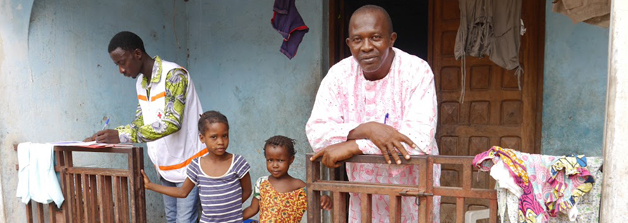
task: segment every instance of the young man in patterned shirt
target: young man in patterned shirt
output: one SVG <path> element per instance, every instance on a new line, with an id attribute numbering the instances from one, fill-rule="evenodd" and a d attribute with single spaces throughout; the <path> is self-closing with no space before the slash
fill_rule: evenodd
<path id="1" fill-rule="evenodd" d="M 110 41 L 108 51 L 112 60 L 118 66 L 120 74 L 136 79 L 136 88 L 139 104 L 136 111 L 134 121 L 127 125 L 99 131 L 87 140 L 94 140 L 100 143 L 147 143 L 149 157 L 157 169 L 163 186 L 180 187 L 186 178 L 186 169 L 192 159 L 205 155 L 207 151 L 199 139 L 197 124 L 202 108 L 193 83 L 187 70 L 177 64 L 162 60 L 157 56 L 152 58 L 146 53 L 142 39 L 132 32 L 125 31 L 117 34 Z M 196 222 L 198 215 L 199 196 L 196 187 L 186 198 L 178 199 L 164 195 L 164 205 L 168 222 Z"/>

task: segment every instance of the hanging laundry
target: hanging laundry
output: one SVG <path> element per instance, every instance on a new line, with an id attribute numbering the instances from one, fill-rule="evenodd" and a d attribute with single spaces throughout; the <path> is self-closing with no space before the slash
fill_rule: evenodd
<path id="1" fill-rule="evenodd" d="M 299 46 L 304 36 L 310 29 L 306 26 L 295 5 L 295 0 L 275 0 L 273 8 L 273 17 L 271 21 L 272 26 L 282 35 L 284 40 L 279 50 L 291 60 L 296 54 Z"/>
<path id="2" fill-rule="evenodd" d="M 519 216 L 518 214 L 519 210 L 518 205 L 519 201 L 519 197 L 518 197 L 507 189 L 503 188 L 496 182 L 495 188 L 497 193 L 498 209 L 498 214 L 500 217 L 502 223 L 515 223 L 519 222 Z"/>
<path id="3" fill-rule="evenodd" d="M 53 153 L 53 144 L 24 143 L 20 143 L 17 148 L 19 169 L 18 176 L 18 182 L 16 195 L 24 204 L 28 204 L 31 199 L 42 204 L 47 204 L 54 201 L 59 209 L 64 201 L 64 199 L 58 179 L 54 170 Z"/>
<path id="4" fill-rule="evenodd" d="M 587 157 L 587 168 L 595 181 L 595 183 L 590 191 L 582 196 L 577 202 L 577 203 L 572 210 L 576 209 L 578 213 L 575 219 L 576 222 L 599 222 L 599 210 L 601 198 L 602 183 L 603 179 L 603 174 L 601 168 L 603 161 L 603 157 Z M 557 218 L 550 218 L 550 223 L 555 223 L 573 221 L 568 215 L 559 214 Z"/>
<path id="5" fill-rule="evenodd" d="M 557 217 L 564 220 L 572 221 L 585 219 L 590 220 L 597 219 L 596 209 L 599 205 L 599 194 L 587 196 L 591 190 L 599 193 L 599 185 L 595 188 L 595 179 L 593 174 L 589 172 L 588 158 L 582 155 L 574 156 L 555 156 L 530 154 L 495 146 L 475 157 L 473 163 L 479 170 L 484 171 L 490 170 L 490 175 L 497 181 L 496 188 L 498 195 L 498 212 L 503 222 L 525 222 L 529 221 L 540 222 L 554 222 Z M 594 158 L 594 174 L 602 175 L 599 171 L 602 161 L 598 158 Z M 581 216 L 579 207 L 582 207 L 582 212 L 586 216 Z M 513 210 L 518 203 L 518 211 Z M 511 176 L 505 174 L 506 168 Z M 519 188 L 524 191 L 521 195 Z M 520 188 L 514 185 L 514 181 Z"/>
<path id="6" fill-rule="evenodd" d="M 537 200 L 535 197 L 535 192 L 528 176 L 527 170 L 523 160 L 516 155 L 514 150 L 502 148 L 494 145 L 491 149 L 475 156 L 473 161 L 473 165 L 482 171 L 489 171 L 492 166 L 499 160 L 503 161 L 508 168 L 510 173 L 519 187 L 523 190 L 523 194 L 519 198 L 519 207 L 518 216 L 519 222 L 547 222 L 549 217 L 542 205 Z"/>
<path id="7" fill-rule="evenodd" d="M 510 174 L 508 167 L 499 159 L 494 164 L 490 169 L 490 176 L 494 178 L 496 182 L 495 188 L 497 192 L 498 202 L 498 214 L 501 218 L 501 222 L 504 223 L 508 218 L 509 222 L 518 222 L 518 205 L 519 199 L 523 193 L 523 190 L 515 182 L 514 178 Z"/>
<path id="8" fill-rule="evenodd" d="M 551 185 L 553 189 L 550 194 L 545 200 L 550 216 L 556 217 L 557 212 L 561 212 L 565 213 L 575 206 L 578 200 L 591 190 L 595 181 L 587 169 L 587 159 L 583 155 L 578 156 L 564 157 L 558 159 L 551 167 L 551 176 L 547 183 Z M 573 185 L 569 185 L 568 180 L 571 180 Z M 575 216 L 569 218 L 575 220 Z M 577 186 L 577 188 L 575 184 L 581 184 Z"/>
<path id="9" fill-rule="evenodd" d="M 462 80 L 460 102 L 464 101 L 466 70 L 466 56 L 470 56 L 482 58 L 486 56 L 497 65 L 508 70 L 516 70 L 515 74 L 519 80 L 518 85 L 521 90 L 520 77 L 523 72 L 519 62 L 520 36 L 524 34 L 523 22 L 521 19 L 521 0 L 459 0 L 460 16 L 460 24 L 456 38 L 454 52 L 456 60 L 462 59 L 461 72 Z"/>
<path id="10" fill-rule="evenodd" d="M 493 0 L 493 36 L 490 37 L 492 43 L 489 47 L 489 59 L 497 65 L 508 70 L 516 70 L 516 75 L 519 76 L 523 71 L 519 63 L 519 50 L 520 48 L 522 23 L 521 18 L 521 0 Z"/>
<path id="11" fill-rule="evenodd" d="M 515 179 L 510 174 L 509 169 L 504 163 L 501 159 L 498 159 L 490 169 L 490 176 L 494 178 L 501 186 L 499 187 L 506 189 L 512 193 L 518 198 L 523 194 L 522 189 L 516 183 Z"/>
<path id="12" fill-rule="evenodd" d="M 582 196 L 590 191 L 595 181 L 587 169 L 586 158 L 582 156 L 573 157 L 541 155 L 537 154 L 529 154 L 516 151 L 517 156 L 521 157 L 527 167 L 528 173 L 535 191 L 535 196 L 540 203 L 544 204 L 545 209 L 551 217 L 556 217 L 559 212 L 566 214 L 571 219 L 575 220 L 578 212 L 577 209 L 572 210 L 573 207 Z"/>
<path id="13" fill-rule="evenodd" d="M 549 223 L 575 222 L 599 222 L 599 207 L 601 199 L 601 190 L 602 172 L 600 171 L 603 160 L 601 157 L 587 157 L 587 168 L 596 182 L 593 186 L 589 193 L 584 194 L 570 210 L 565 214 L 558 214 L 557 217 L 549 217 Z M 498 206 L 498 213 L 503 223 L 513 223 L 518 222 L 518 208 L 519 198 L 509 190 L 503 188 L 498 182 L 496 186 Z M 540 172 L 549 172 L 552 166 L 546 166 L 535 168 L 534 165 L 528 165 L 527 168 L 532 184 L 538 186 L 544 184 L 535 182 L 547 181 L 548 175 L 538 173 Z M 530 159 L 529 154 L 516 152 L 524 161 L 524 163 L 533 162 L 538 162 L 538 157 L 534 157 Z M 539 155 L 551 163 L 561 158 L 557 156 Z M 543 189 L 539 189 L 535 188 L 535 192 L 539 192 L 535 196 L 539 202 L 543 202 Z M 491 169 L 491 173 L 499 165 L 496 163 Z M 545 190 L 552 190 L 549 187 Z"/>
<path id="14" fill-rule="evenodd" d="M 553 2 L 552 11 L 558 13 L 565 15 L 571 18 L 574 24 L 582 22 L 602 27 L 608 28 L 610 24 L 610 18 L 611 0 L 554 0 Z"/>
<path id="15" fill-rule="evenodd" d="M 482 57 L 489 55 L 488 51 L 491 39 L 490 38 L 493 34 L 493 22 L 491 0 L 460 0 L 459 2 L 460 14 L 460 24 L 456 38 L 454 53 L 456 60 L 462 59 L 466 56 Z"/>

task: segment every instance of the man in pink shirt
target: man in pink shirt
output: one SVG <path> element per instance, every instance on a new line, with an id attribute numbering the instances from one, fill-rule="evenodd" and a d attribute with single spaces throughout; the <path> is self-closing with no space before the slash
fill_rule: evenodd
<path id="1" fill-rule="evenodd" d="M 342 161 L 359 154 L 383 154 L 388 164 L 369 164 L 347 163 L 347 173 L 350 181 L 361 182 L 418 185 L 419 171 L 418 166 L 400 165 L 404 159 L 410 159 L 409 155 L 439 154 L 435 138 L 437 119 L 437 103 L 434 84 L 434 76 L 428 64 L 424 60 L 393 47 L 397 34 L 393 31 L 390 16 L 382 7 L 367 5 L 356 10 L 351 17 L 349 25 L 349 36 L 346 40 L 353 57 L 346 58 L 331 67 L 319 88 L 311 115 L 306 126 L 306 134 L 315 154 L 312 159 L 322 158 L 322 163 L 329 168 L 339 167 Z M 389 201 L 388 196 L 373 195 L 372 200 L 372 222 L 388 222 L 389 216 L 388 210 Z M 418 207 L 413 197 L 403 197 L 401 222 L 418 222 Z M 351 194 L 350 201 L 349 222 L 360 222 L 361 218 L 360 198 L 358 194 Z M 434 197 L 433 221 L 439 223 L 440 197 Z M 440 165 L 435 165 L 433 176 L 435 186 L 440 186 Z"/>

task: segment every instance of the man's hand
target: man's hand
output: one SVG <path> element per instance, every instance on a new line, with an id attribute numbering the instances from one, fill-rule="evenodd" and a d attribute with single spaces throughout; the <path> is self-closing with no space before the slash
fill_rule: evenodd
<path id="1" fill-rule="evenodd" d="M 98 135 L 95 134 L 91 136 L 84 139 L 83 142 L 89 142 L 94 141 L 96 140 L 96 136 Z"/>
<path id="2" fill-rule="evenodd" d="M 103 130 L 96 133 L 95 136 L 94 140 L 98 143 L 118 144 L 120 141 L 119 137 L 118 132 L 117 130 L 109 129 L 105 129 L 107 130 Z"/>
<path id="3" fill-rule="evenodd" d="M 322 156 L 322 164 L 329 168 L 337 168 L 341 166 L 340 162 L 347 159 L 351 158 L 355 155 L 362 154 L 362 151 L 359 150 L 358 146 L 354 140 L 350 140 L 345 142 L 340 143 L 329 146 L 321 150 L 313 155 L 310 160 L 313 161 Z"/>
<path id="4" fill-rule="evenodd" d="M 416 149 L 416 146 L 412 140 L 405 135 L 401 133 L 391 126 L 376 122 L 368 122 L 360 125 L 351 131 L 348 136 L 348 139 L 368 139 L 380 149 L 387 163 L 391 164 L 390 157 L 391 155 L 397 164 L 401 164 L 401 160 L 397 152 L 401 153 L 406 160 L 410 159 L 410 155 L 402 144 L 402 142 L 407 144 Z"/>

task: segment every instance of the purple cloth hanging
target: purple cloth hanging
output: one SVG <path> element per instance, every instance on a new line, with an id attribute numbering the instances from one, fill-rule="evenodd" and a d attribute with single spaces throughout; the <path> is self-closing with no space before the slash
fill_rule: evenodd
<path id="1" fill-rule="evenodd" d="M 294 0 L 275 0 L 273 8 L 273 17 L 271 20 L 272 27 L 282 35 L 284 40 L 279 50 L 290 59 L 291 59 L 297 54 L 298 47 L 304 36 L 309 30 L 296 8 Z"/>

